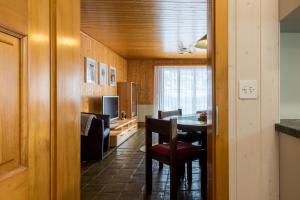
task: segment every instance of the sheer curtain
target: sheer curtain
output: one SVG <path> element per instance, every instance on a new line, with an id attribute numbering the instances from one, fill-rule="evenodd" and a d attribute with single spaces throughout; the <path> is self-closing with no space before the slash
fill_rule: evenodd
<path id="1" fill-rule="evenodd" d="M 190 67 L 186 66 L 178 67 L 172 67 L 156 66 L 155 69 L 154 106 L 154 116 L 157 116 L 157 111 L 160 110 L 166 111 L 175 110 L 179 108 L 183 109 L 183 114 L 193 114 L 197 111 L 206 110 L 207 108 L 207 67 Z"/>

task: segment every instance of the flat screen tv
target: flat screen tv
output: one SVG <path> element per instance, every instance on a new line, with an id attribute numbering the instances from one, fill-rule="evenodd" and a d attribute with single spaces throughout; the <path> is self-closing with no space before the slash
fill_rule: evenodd
<path id="1" fill-rule="evenodd" d="M 113 120 L 117 119 L 119 116 L 119 97 L 117 96 L 103 96 L 102 99 L 102 113 L 108 115 L 110 115 L 110 119 Z"/>

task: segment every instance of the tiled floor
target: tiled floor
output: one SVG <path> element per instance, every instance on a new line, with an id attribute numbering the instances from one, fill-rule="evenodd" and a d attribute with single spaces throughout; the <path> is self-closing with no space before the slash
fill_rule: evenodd
<path id="1" fill-rule="evenodd" d="M 144 199 L 163 200 L 168 200 L 170 195 L 169 192 L 170 187 L 169 178 L 169 167 L 165 164 L 163 171 L 158 171 L 158 162 L 153 162 L 153 191 L 151 195 L 147 197 L 144 192 L 145 188 L 145 180 L 144 153 L 138 149 L 144 144 L 144 131 L 142 128 L 141 130 L 124 143 L 117 149 L 112 152 L 103 161 L 91 162 L 82 164 L 81 170 L 82 174 L 81 179 L 81 200 L 137 200 Z M 178 199 L 185 200 L 195 199 L 199 200 L 201 199 L 200 184 L 200 171 L 198 162 L 193 162 L 193 182 L 191 190 L 188 190 L 186 178 L 182 181 L 178 195 Z"/>

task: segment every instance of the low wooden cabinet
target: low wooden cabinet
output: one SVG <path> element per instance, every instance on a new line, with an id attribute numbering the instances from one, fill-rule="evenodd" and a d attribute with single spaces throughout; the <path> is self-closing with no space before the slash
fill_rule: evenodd
<path id="1" fill-rule="evenodd" d="M 125 141 L 135 133 L 137 132 L 138 128 L 137 118 L 129 118 L 131 119 L 117 120 L 115 123 L 111 124 L 110 139 L 110 146 L 113 147 L 119 146 L 121 144 Z"/>

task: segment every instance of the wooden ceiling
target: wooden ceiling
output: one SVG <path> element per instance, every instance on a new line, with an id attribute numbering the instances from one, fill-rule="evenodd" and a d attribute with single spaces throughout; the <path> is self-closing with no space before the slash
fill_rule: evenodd
<path id="1" fill-rule="evenodd" d="M 126 58 L 202 58 L 206 56 L 206 51 L 204 50 L 193 48 L 195 42 L 207 33 L 207 0 L 82 0 L 81 5 L 81 30 L 95 39 L 101 42 Z M 181 54 L 177 52 L 180 44 L 188 48 L 192 47 L 193 54 L 187 53 Z"/>

